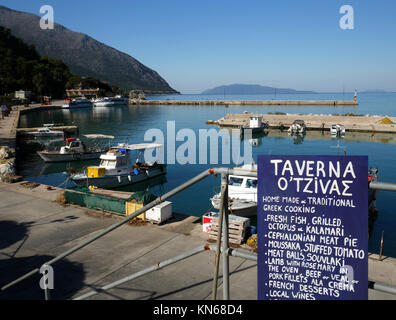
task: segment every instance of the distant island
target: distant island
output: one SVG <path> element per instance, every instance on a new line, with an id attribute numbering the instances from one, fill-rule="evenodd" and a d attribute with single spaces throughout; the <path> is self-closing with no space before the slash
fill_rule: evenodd
<path id="1" fill-rule="evenodd" d="M 230 85 L 225 85 L 216 87 L 212 89 L 205 90 L 200 94 L 209 95 L 216 95 L 231 94 L 235 95 L 254 94 L 313 94 L 318 93 L 313 91 L 303 91 L 286 88 L 277 88 L 252 84 L 234 84 Z"/>

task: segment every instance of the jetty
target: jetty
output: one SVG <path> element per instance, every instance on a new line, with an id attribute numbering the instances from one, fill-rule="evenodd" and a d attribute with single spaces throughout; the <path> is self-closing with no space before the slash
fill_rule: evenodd
<path id="1" fill-rule="evenodd" d="M 222 127 L 238 128 L 239 127 L 248 124 L 251 116 L 261 116 L 264 121 L 268 122 L 269 129 L 288 129 L 295 120 L 304 120 L 307 130 L 325 131 L 329 131 L 332 124 L 340 124 L 344 126 L 346 130 L 351 132 L 390 133 L 396 133 L 396 117 L 374 116 L 336 115 L 317 115 L 309 114 L 305 115 L 299 114 L 258 114 L 245 113 L 241 114 L 228 114 L 224 117 L 218 120 L 208 120 L 206 124 L 213 124 Z"/>
<path id="2" fill-rule="evenodd" d="M 134 99 L 130 99 L 129 102 L 130 105 L 197 105 L 220 106 L 289 106 L 357 106 L 359 102 L 352 100 L 169 100 L 156 100 Z"/>

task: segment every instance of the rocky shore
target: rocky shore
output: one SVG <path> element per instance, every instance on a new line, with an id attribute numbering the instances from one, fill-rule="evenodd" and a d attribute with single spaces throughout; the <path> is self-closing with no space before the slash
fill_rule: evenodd
<path id="1" fill-rule="evenodd" d="M 13 183 L 21 180 L 21 177 L 16 175 L 16 133 L 18 125 L 19 119 L 19 113 L 18 107 L 13 107 L 12 111 L 7 115 L 4 119 L 0 120 L 0 181 L 8 183 Z"/>

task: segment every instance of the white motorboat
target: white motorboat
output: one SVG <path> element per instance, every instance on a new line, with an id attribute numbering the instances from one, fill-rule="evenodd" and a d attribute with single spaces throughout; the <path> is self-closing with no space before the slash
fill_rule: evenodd
<path id="1" fill-rule="evenodd" d="M 86 160 L 99 159 L 101 155 L 109 150 L 109 148 L 87 148 L 84 143 L 84 142 L 79 139 L 75 138 L 67 138 L 66 141 L 66 145 L 60 148 L 61 149 L 56 151 L 46 150 L 37 152 L 40 157 L 46 162 L 64 162 Z M 104 138 L 114 139 L 114 136 L 91 135 L 95 138 L 99 137 Z"/>
<path id="2" fill-rule="evenodd" d="M 94 106 L 97 107 L 109 107 L 119 105 L 127 105 L 128 103 L 128 98 L 124 98 L 120 96 L 115 96 L 117 97 L 107 97 L 98 99 L 94 101 Z"/>
<path id="3" fill-rule="evenodd" d="M 251 116 L 249 120 L 249 124 L 240 127 L 241 133 L 242 135 L 247 130 L 251 130 L 252 134 L 262 132 L 269 127 L 268 123 L 264 121 L 263 121 L 262 117 L 258 116 Z"/>
<path id="4" fill-rule="evenodd" d="M 71 175 L 71 180 L 78 185 L 83 186 L 94 186 L 100 188 L 116 188 L 140 182 L 159 176 L 166 174 L 166 165 L 155 162 L 156 163 L 142 162 L 141 158 L 145 150 L 150 149 L 162 148 L 162 144 L 145 143 L 141 144 L 133 144 L 135 145 L 120 144 L 116 147 L 112 147 L 108 152 L 100 156 L 101 163 L 97 167 L 89 167 L 84 173 Z M 138 151 L 137 161 L 133 164 L 130 155 L 132 151 Z"/>
<path id="5" fill-rule="evenodd" d="M 63 136 L 64 134 L 64 132 L 63 131 L 55 130 L 51 130 L 51 129 L 47 127 L 44 127 L 37 130 L 38 131 L 27 132 L 28 135 L 31 135 L 37 137 L 50 137 Z"/>
<path id="6" fill-rule="evenodd" d="M 228 184 L 229 210 L 230 214 L 246 217 L 253 216 L 257 214 L 257 177 L 251 177 L 230 175 Z M 217 210 L 220 210 L 221 194 L 222 193 L 218 193 L 210 199 L 213 207 Z M 257 164 L 251 164 L 249 165 L 245 165 L 241 168 L 234 168 L 240 170 L 253 171 L 257 172 Z"/>
<path id="7" fill-rule="evenodd" d="M 63 109 L 67 109 L 84 108 L 89 108 L 93 106 L 92 102 L 89 100 L 85 98 L 77 98 L 79 99 L 75 99 L 68 101 L 62 107 Z"/>
<path id="8" fill-rule="evenodd" d="M 332 136 L 344 136 L 346 131 L 344 126 L 340 124 L 332 124 L 330 128 L 330 132 Z"/>
<path id="9" fill-rule="evenodd" d="M 289 133 L 292 134 L 303 134 L 306 132 L 306 128 L 305 124 L 303 120 L 295 120 L 288 130 Z"/>

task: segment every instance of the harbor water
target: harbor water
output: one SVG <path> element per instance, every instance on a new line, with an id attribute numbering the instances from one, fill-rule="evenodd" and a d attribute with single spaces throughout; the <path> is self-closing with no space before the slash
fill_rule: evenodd
<path id="1" fill-rule="evenodd" d="M 205 124 L 207 120 L 217 120 L 229 113 L 242 113 L 246 111 L 260 114 L 279 112 L 299 114 L 348 114 L 396 116 L 396 93 L 373 93 L 358 95 L 359 107 L 299 106 L 231 106 L 124 106 L 69 110 L 53 110 L 30 113 L 21 116 L 19 127 L 39 127 L 47 123 L 62 123 L 66 125 L 78 125 L 81 134 L 102 134 L 116 136 L 110 144 L 125 143 L 143 143 L 145 133 L 151 129 L 160 129 L 164 134 L 166 143 L 167 121 L 175 121 L 175 132 L 185 128 L 192 129 L 199 138 L 199 129 L 219 128 Z M 327 133 L 311 135 L 308 131 L 304 139 L 297 139 L 284 134 L 254 137 L 251 141 L 254 161 L 261 154 L 320 155 L 369 155 L 369 167 L 376 167 L 379 171 L 379 181 L 396 183 L 396 135 L 389 134 L 385 139 L 377 140 L 371 139 L 369 134 L 365 138 L 353 140 L 345 139 L 331 139 Z M 375 222 L 368 251 L 378 253 L 382 231 L 385 235 L 384 254 L 396 257 L 396 214 L 393 208 L 396 201 L 396 194 L 389 192 L 380 192 L 377 201 L 378 216 Z M 64 184 L 67 179 L 66 171 L 73 168 L 78 170 L 90 165 L 97 165 L 98 161 L 52 164 L 44 164 L 37 154 L 31 153 L 20 165 L 20 172 L 27 180 L 57 186 Z M 210 198 L 219 191 L 220 178 L 210 177 L 172 198 L 174 212 L 190 215 L 200 216 L 211 210 Z M 177 163 L 168 165 L 167 177 L 158 178 L 151 181 L 122 189 L 131 191 L 142 190 L 149 190 L 158 196 L 170 190 L 212 166 L 224 166 L 220 163 L 216 165 L 190 164 L 182 165 Z M 199 99 L 253 99 L 274 99 L 275 95 L 231 96 L 176 95 L 148 97 L 148 99 L 184 99 L 188 100 Z M 352 100 L 354 94 L 332 94 L 292 95 L 277 95 L 276 99 Z M 176 149 L 185 142 L 186 141 L 176 141 Z M 243 141 L 241 141 L 241 152 L 243 155 Z M 232 167 L 236 164 L 230 163 L 227 167 Z M 197 141 L 197 162 L 198 160 L 198 143 Z M 219 150 L 219 158 L 221 161 L 221 150 Z M 104 145 L 110 141 L 102 141 Z"/>

